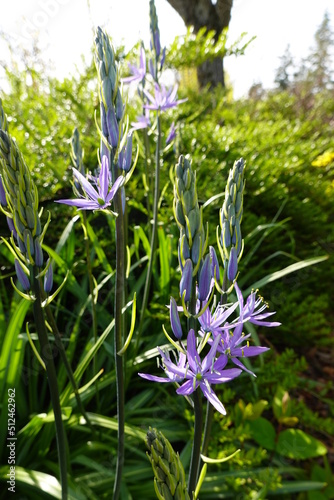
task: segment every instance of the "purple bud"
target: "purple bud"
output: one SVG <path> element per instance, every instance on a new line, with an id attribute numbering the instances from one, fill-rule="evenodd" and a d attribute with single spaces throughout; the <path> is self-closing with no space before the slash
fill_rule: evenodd
<path id="1" fill-rule="evenodd" d="M 17 232 L 14 225 L 13 220 L 11 217 L 6 216 L 6 218 L 9 229 L 13 234 L 16 239 L 17 239 Z"/>
<path id="2" fill-rule="evenodd" d="M 168 145 L 171 141 L 175 139 L 176 135 L 176 131 L 174 122 L 172 122 L 168 135 L 166 139 L 166 145 Z"/>
<path id="3" fill-rule="evenodd" d="M 5 190 L 3 184 L 2 178 L 0 174 L 0 204 L 2 207 L 6 207 L 7 206 L 7 202 Z"/>
<path id="4" fill-rule="evenodd" d="M 119 137 L 119 129 L 117 121 L 115 112 L 113 107 L 112 107 L 108 109 L 107 114 L 107 125 L 110 142 L 111 146 L 114 148 L 117 146 Z"/>
<path id="5" fill-rule="evenodd" d="M 43 253 L 42 249 L 41 244 L 38 238 L 36 238 L 35 241 L 35 262 L 36 266 L 41 267 L 43 266 Z"/>
<path id="6" fill-rule="evenodd" d="M 209 248 L 211 263 L 211 273 L 213 278 L 216 276 L 217 281 L 219 282 L 220 278 L 220 271 L 218 259 L 215 251 L 214 247 L 210 246 Z"/>
<path id="7" fill-rule="evenodd" d="M 227 276 L 230 281 L 234 280 L 236 276 L 238 268 L 238 263 L 237 252 L 236 248 L 232 245 L 230 252 L 229 259 L 228 263 Z"/>
<path id="8" fill-rule="evenodd" d="M 191 296 L 192 283 L 192 279 L 193 267 L 191 259 L 187 259 L 184 266 L 182 273 L 182 276 L 180 282 L 180 292 L 181 298 L 183 294 L 185 290 L 186 291 L 185 298 L 185 302 L 189 301 Z"/>
<path id="9" fill-rule="evenodd" d="M 20 263 L 16 258 L 14 263 L 17 276 L 18 279 L 24 291 L 28 291 L 30 288 L 30 282 L 22 267 Z"/>
<path id="10" fill-rule="evenodd" d="M 160 70 L 162 70 L 165 60 L 166 54 L 166 47 L 164 47 L 162 53 L 161 61 L 160 66 Z"/>
<path id="11" fill-rule="evenodd" d="M 100 105 L 100 110 L 101 126 L 104 136 L 107 136 L 108 134 L 108 129 L 107 122 L 106 113 L 103 102 L 101 102 Z"/>
<path id="12" fill-rule="evenodd" d="M 182 337 L 182 330 L 179 316 L 177 306 L 175 299 L 172 296 L 170 299 L 170 320 L 172 329 L 174 334 L 176 338 L 180 340 Z"/>
<path id="13" fill-rule="evenodd" d="M 230 228 L 228 220 L 225 220 L 223 224 L 223 228 L 221 236 L 221 242 L 224 247 L 224 248 L 228 249 L 231 245 L 231 235 Z"/>
<path id="14" fill-rule="evenodd" d="M 210 290 L 211 280 L 212 277 L 211 272 L 211 268 L 210 255 L 208 254 L 205 258 L 204 262 L 201 269 L 199 277 L 199 283 L 198 298 L 202 301 L 206 300 Z"/>
<path id="15" fill-rule="evenodd" d="M 150 59 L 149 62 L 149 71 L 154 80 L 156 79 L 155 67 L 152 59 Z"/>
<path id="16" fill-rule="evenodd" d="M 132 133 L 131 131 L 128 135 L 127 141 L 122 150 L 119 154 L 118 164 L 121 169 L 125 171 L 129 171 L 131 165 L 132 155 Z"/>
<path id="17" fill-rule="evenodd" d="M 200 258 L 201 243 L 201 239 L 198 233 L 195 236 L 194 240 L 193 238 L 192 252 L 191 250 L 192 256 L 192 261 L 195 263 L 193 264 L 197 264 Z"/>
<path id="18" fill-rule="evenodd" d="M 157 58 L 159 58 L 160 52 L 161 52 L 160 35 L 158 28 L 154 33 L 154 45 Z"/>
<path id="19" fill-rule="evenodd" d="M 53 281 L 53 268 L 51 263 L 48 267 L 44 277 L 44 289 L 46 293 L 50 293 L 51 289 L 52 291 Z M 49 260 L 48 261 L 49 263 Z"/>

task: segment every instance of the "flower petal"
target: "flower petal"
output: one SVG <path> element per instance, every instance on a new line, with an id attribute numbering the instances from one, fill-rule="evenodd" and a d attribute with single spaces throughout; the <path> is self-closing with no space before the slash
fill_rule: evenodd
<path id="1" fill-rule="evenodd" d="M 77 169 L 73 168 L 73 174 L 75 177 L 79 182 L 87 194 L 92 200 L 97 201 L 98 199 L 98 194 L 96 191 L 87 180 Z"/>
<path id="2" fill-rule="evenodd" d="M 221 414 L 226 415 L 226 411 L 223 405 L 218 398 L 212 389 L 210 391 L 203 382 L 199 384 L 204 395 L 208 400 Z"/>
<path id="3" fill-rule="evenodd" d="M 196 340 L 195 334 L 193 329 L 191 329 L 188 334 L 187 339 L 187 358 L 191 371 L 195 374 L 199 372 L 200 364 L 201 366 L 201 361 L 197 351 Z"/>
<path id="4" fill-rule="evenodd" d="M 165 378 L 148 374 L 140 373 L 138 373 L 139 376 L 147 380 L 157 382 L 168 383 L 172 381 L 168 378 Z"/>
<path id="5" fill-rule="evenodd" d="M 176 393 L 180 395 L 189 395 L 194 392 L 194 391 L 198 385 L 198 381 L 194 389 L 194 380 L 193 378 L 190 380 L 188 380 L 183 384 L 176 390 Z"/>

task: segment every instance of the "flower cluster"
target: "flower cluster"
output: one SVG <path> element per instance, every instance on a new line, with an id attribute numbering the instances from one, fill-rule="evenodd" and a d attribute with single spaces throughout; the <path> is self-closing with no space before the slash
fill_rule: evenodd
<path id="1" fill-rule="evenodd" d="M 220 286 L 220 272 L 218 259 L 214 248 L 210 246 L 206 254 L 206 240 L 202 220 L 202 214 L 198 204 L 195 177 L 188 159 L 181 156 L 175 170 L 174 197 L 174 215 L 180 229 L 179 250 L 179 260 L 181 272 L 180 291 L 182 306 L 178 307 L 175 299 L 171 296 L 170 305 L 170 320 L 173 333 L 178 342 L 171 340 L 177 351 L 173 361 L 169 352 L 158 349 L 161 357 L 161 366 L 165 373 L 166 377 L 140 373 L 141 377 L 151 381 L 163 383 L 173 382 L 178 385 L 176 393 L 187 397 L 199 388 L 207 400 L 223 415 L 227 412 L 211 386 L 231 381 L 244 371 L 256 376 L 241 360 L 264 353 L 268 348 L 250 344 L 251 335 L 242 333 L 247 322 L 262 326 L 273 327 L 278 326 L 279 322 L 273 322 L 266 320 L 274 313 L 266 311 L 267 305 L 253 290 L 245 302 L 241 291 L 235 279 L 236 272 L 233 254 L 233 248 L 237 259 L 241 249 L 241 236 L 240 225 L 242 213 L 243 179 L 244 160 L 238 160 L 230 172 L 224 205 L 221 211 L 222 237 L 221 241 L 224 270 L 223 282 Z M 188 331 L 186 343 L 182 341 L 183 331 L 179 314 L 182 310 L 188 319 Z M 222 293 L 217 306 L 209 307 L 216 291 Z M 234 288 L 237 301 L 227 304 L 226 298 Z M 227 290 L 226 274 L 233 286 Z M 209 351 L 201 359 L 201 354 L 204 350 Z M 230 360 L 233 367 L 227 367 Z M 225 237 L 228 231 L 230 238 Z"/>

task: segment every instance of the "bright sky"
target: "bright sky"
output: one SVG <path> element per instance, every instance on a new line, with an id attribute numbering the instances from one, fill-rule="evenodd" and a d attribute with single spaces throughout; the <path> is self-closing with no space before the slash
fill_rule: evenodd
<path id="1" fill-rule="evenodd" d="M 148 47 L 149 35 L 148 0 L 10 0 L 1 2 L 0 32 L 10 35 L 14 44 L 22 44 L 26 47 L 30 46 L 33 32 L 37 32 L 45 57 L 51 61 L 58 76 L 65 77 L 74 71 L 74 66 L 80 67 L 82 54 L 89 59 L 93 40 L 93 29 L 99 25 L 107 30 L 116 45 L 123 43 L 129 48 L 142 37 Z M 329 13 L 332 26 L 334 26 L 334 0 L 328 0 L 244 0 L 234 0 L 229 37 L 232 43 L 243 31 L 252 36 L 256 34 L 257 38 L 248 48 L 245 56 L 226 58 L 225 67 L 233 84 L 235 97 L 245 95 L 252 84 L 261 81 L 266 88 L 273 86 L 275 70 L 279 65 L 279 59 L 289 43 L 292 55 L 299 61 L 302 57 L 306 57 L 313 42 L 314 33 L 322 21 L 325 11 Z M 156 0 L 162 44 L 169 44 L 176 35 L 185 33 L 185 28 L 182 20 L 166 0 Z M 0 62 L 6 59 L 7 55 L 4 44 L 0 40 Z M 4 80 L 0 71 L 0 90 Z"/>

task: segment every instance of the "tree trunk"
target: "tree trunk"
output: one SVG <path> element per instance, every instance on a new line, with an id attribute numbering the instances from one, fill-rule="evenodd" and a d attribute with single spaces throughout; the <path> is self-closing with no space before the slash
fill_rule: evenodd
<path id="1" fill-rule="evenodd" d="M 217 0 L 214 5 L 211 0 L 167 0 L 170 4 L 180 15 L 187 27 L 192 25 L 196 34 L 202 27 L 216 31 L 216 38 L 218 38 L 224 28 L 228 27 L 231 17 L 231 12 L 233 0 Z M 223 60 L 219 58 L 212 61 L 207 61 L 197 68 L 197 76 L 200 87 L 204 87 L 208 85 L 213 88 L 219 85 L 225 86 L 223 66 Z"/>

